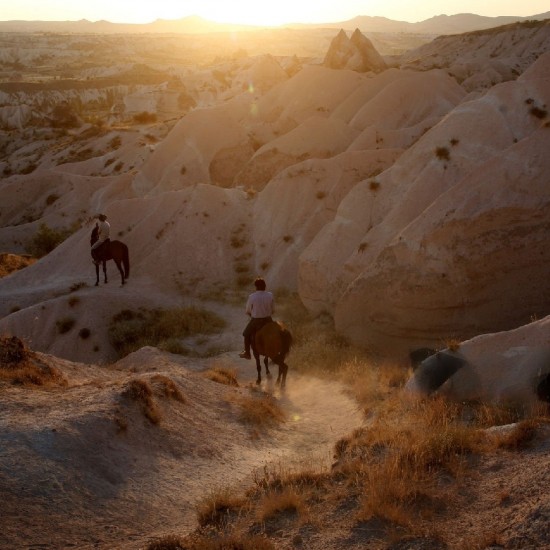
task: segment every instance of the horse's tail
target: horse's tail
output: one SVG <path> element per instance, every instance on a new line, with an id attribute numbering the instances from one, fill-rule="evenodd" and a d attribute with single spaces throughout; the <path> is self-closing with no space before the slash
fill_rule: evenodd
<path id="1" fill-rule="evenodd" d="M 291 334 L 289 330 L 285 327 L 281 327 L 281 335 L 282 347 L 281 351 L 279 355 L 284 359 L 289 352 L 291 348 L 293 343 L 293 339 Z"/>
<path id="2" fill-rule="evenodd" d="M 129 250 L 127 246 L 125 246 L 122 260 L 125 274 L 125 278 L 129 278 L 130 271 Z"/>

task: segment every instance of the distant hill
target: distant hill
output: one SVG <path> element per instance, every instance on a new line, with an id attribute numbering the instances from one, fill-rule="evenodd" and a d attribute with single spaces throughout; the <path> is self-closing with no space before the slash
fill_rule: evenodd
<path id="1" fill-rule="evenodd" d="M 0 21 L 0 32 L 51 32 L 84 33 L 183 33 L 192 34 L 254 30 L 262 28 L 257 26 L 216 23 L 197 16 L 191 16 L 175 20 L 160 19 L 146 24 L 129 24 L 113 23 L 104 20 L 93 22 L 84 19 L 77 21 Z M 295 29 L 342 28 L 346 30 L 359 29 L 363 32 L 377 32 L 396 33 L 400 32 L 426 34 L 455 34 L 490 28 L 527 20 L 542 20 L 550 18 L 550 12 L 526 17 L 507 16 L 489 17 L 472 14 L 440 15 L 415 23 L 392 20 L 384 17 L 358 16 L 349 20 L 339 22 L 316 24 L 304 24 L 298 23 L 286 25 L 283 27 Z"/>
<path id="2" fill-rule="evenodd" d="M 540 14 L 527 17 L 510 16 L 488 17 L 473 14 L 439 15 L 420 22 L 414 23 L 393 20 L 383 17 L 359 16 L 349 20 L 333 23 L 313 25 L 295 24 L 289 26 L 293 28 L 342 28 L 346 30 L 353 30 L 357 28 L 364 32 L 398 32 L 440 34 L 456 34 L 502 26 L 507 24 L 529 20 L 542 20 L 550 18 L 550 12 Z"/>
<path id="3" fill-rule="evenodd" d="M 198 16 L 190 16 L 181 19 L 169 20 L 159 19 L 153 22 L 145 24 L 113 23 L 104 20 L 93 22 L 84 19 L 77 21 L 23 21 L 19 20 L 5 21 L 0 21 L 0 32 L 56 32 L 79 33 L 181 33 L 198 34 L 216 32 L 232 32 L 257 29 L 258 27 L 244 25 L 224 24 L 209 21 Z"/>

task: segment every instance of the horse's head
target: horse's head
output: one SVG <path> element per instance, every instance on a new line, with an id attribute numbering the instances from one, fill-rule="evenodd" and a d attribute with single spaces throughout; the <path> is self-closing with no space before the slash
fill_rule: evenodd
<path id="1" fill-rule="evenodd" d="M 90 245 L 92 245 L 98 240 L 99 228 L 97 223 L 96 222 L 95 226 L 92 231 L 90 238 Z"/>

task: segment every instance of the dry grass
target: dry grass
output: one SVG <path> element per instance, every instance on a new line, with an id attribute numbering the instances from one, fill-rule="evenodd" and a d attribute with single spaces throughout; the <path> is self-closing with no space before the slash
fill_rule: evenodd
<path id="1" fill-rule="evenodd" d="M 147 545 L 146 550 L 185 550 L 190 547 L 186 545 L 182 538 L 175 535 L 169 535 L 158 539 L 152 542 Z"/>
<path id="2" fill-rule="evenodd" d="M 292 487 L 285 487 L 281 492 L 277 491 L 266 494 L 261 500 L 257 508 L 257 521 L 264 522 L 275 517 L 281 513 L 286 512 L 290 512 L 299 515 L 302 520 L 305 520 L 307 516 L 307 510 L 304 495 Z"/>
<path id="3" fill-rule="evenodd" d="M 204 373 L 204 377 L 215 382 L 229 386 L 239 387 L 239 383 L 237 379 L 237 370 L 231 367 L 225 366 L 223 361 L 217 361 Z"/>
<path id="4" fill-rule="evenodd" d="M 34 353 L 25 347 L 22 341 L 15 337 L 0 337 L 0 380 L 23 386 L 48 388 L 49 387 L 66 387 L 68 384 L 66 379 L 60 370 L 44 362 Z"/>
<path id="5" fill-rule="evenodd" d="M 450 488 L 438 482 L 442 475 L 451 479 L 460 479 L 466 470 L 469 456 L 482 450 L 485 444 L 483 432 L 460 421 L 460 407 L 439 398 L 431 399 L 421 402 L 408 402 L 389 398 L 378 410 L 378 416 L 369 427 L 357 430 L 350 436 L 339 441 L 334 449 L 337 461 L 335 470 L 359 488 L 361 494 L 357 520 L 362 521 L 377 518 L 405 528 L 412 533 L 416 532 L 414 526 L 419 518 L 427 518 L 444 508 L 444 504 L 450 500 Z"/>
<path id="6" fill-rule="evenodd" d="M 226 523 L 230 515 L 239 512 L 246 504 L 246 499 L 242 496 L 237 495 L 231 490 L 226 488 L 214 492 L 197 504 L 197 517 L 199 525 L 203 527 L 209 525 L 213 525 L 220 526 Z"/>
<path id="7" fill-rule="evenodd" d="M 2 253 L 0 256 L 0 278 L 4 277 L 14 272 L 24 268 L 36 262 L 36 259 L 28 256 L 22 256 L 14 254 Z"/>
<path id="8" fill-rule="evenodd" d="M 519 422 L 508 431 L 497 433 L 493 433 L 491 437 L 497 448 L 518 451 L 529 447 L 536 436 L 539 423 L 536 419 L 526 419 Z"/>
<path id="9" fill-rule="evenodd" d="M 181 391 L 175 382 L 170 378 L 164 375 L 157 374 L 151 378 L 151 382 L 158 391 L 155 393 L 162 395 L 167 398 L 175 400 L 182 403 L 185 403 L 185 398 Z"/>
<path id="10" fill-rule="evenodd" d="M 434 523 L 440 515 L 449 514 L 463 497 L 460 490 L 479 454 L 493 451 L 496 446 L 507 449 L 522 449 L 536 434 L 536 421 L 522 421 L 505 436 L 499 435 L 498 444 L 484 431 L 487 426 L 520 421 L 527 412 L 512 405 L 495 406 L 476 402 L 455 403 L 438 396 L 422 399 L 407 399 L 399 390 L 411 374 L 409 366 L 376 361 L 349 345 L 332 331 L 330 319 L 310 319 L 292 295 L 277 291 L 279 302 L 278 312 L 293 333 L 296 342 L 291 361 L 301 370 L 344 382 L 366 413 L 369 423 L 337 442 L 334 451 L 335 462 L 331 469 L 279 466 L 278 470 L 265 466 L 263 472 L 254 474 L 253 484 L 236 508 L 227 503 L 211 504 L 206 517 L 215 517 L 212 522 L 201 523 L 214 526 L 208 537 L 208 543 L 219 543 L 229 530 L 259 528 L 274 532 L 286 528 L 293 530 L 310 517 L 322 517 L 323 521 L 342 516 L 335 510 L 340 506 L 346 509 L 352 524 L 374 520 L 388 541 L 395 535 L 401 542 L 406 537 L 432 537 Z M 243 420 L 254 425 L 264 425 L 272 413 L 273 400 L 256 391 L 232 400 L 240 409 Z M 496 537 L 489 533 L 473 537 L 467 547 L 482 548 L 484 543 L 498 542 Z M 280 411 L 275 411 L 276 422 L 281 421 Z M 510 497 L 503 493 L 501 503 Z M 447 346 L 452 349 L 455 343 L 450 341 Z"/>
<path id="11" fill-rule="evenodd" d="M 253 395 L 233 397 L 231 399 L 238 407 L 242 421 L 255 427 L 260 427 L 264 428 L 273 426 L 285 421 L 285 415 L 277 400 L 266 394 L 261 394 L 258 396 Z"/>
<path id="12" fill-rule="evenodd" d="M 122 394 L 123 396 L 140 404 L 143 413 L 150 422 L 154 424 L 159 424 L 162 417 L 162 413 L 153 398 L 153 391 L 148 381 L 141 379 L 133 379 L 128 384 Z"/>
<path id="13" fill-rule="evenodd" d="M 273 550 L 276 548 L 265 536 L 251 535 L 239 532 L 223 533 L 217 532 L 207 534 L 195 533 L 184 538 L 173 535 L 167 536 L 152 542 L 146 548 L 146 550 Z"/>
<path id="14" fill-rule="evenodd" d="M 239 386 L 235 369 L 224 367 L 215 367 L 210 369 L 204 373 L 205 378 L 221 384 L 237 387 Z"/>

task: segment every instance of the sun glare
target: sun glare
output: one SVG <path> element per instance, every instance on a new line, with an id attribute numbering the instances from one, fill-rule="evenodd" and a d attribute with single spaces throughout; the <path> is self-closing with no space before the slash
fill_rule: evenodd
<path id="1" fill-rule="evenodd" d="M 238 23 L 242 24 L 274 26 L 290 22 L 299 21 L 301 17 L 300 12 L 296 10 L 296 3 L 287 0 L 275 2 L 262 2 L 243 0 L 230 2 L 216 2 L 204 6 L 201 15 L 210 20 L 223 23 Z"/>

